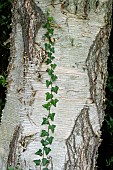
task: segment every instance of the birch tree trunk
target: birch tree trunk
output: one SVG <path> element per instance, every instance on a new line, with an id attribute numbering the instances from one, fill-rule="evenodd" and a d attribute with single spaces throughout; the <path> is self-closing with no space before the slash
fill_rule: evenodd
<path id="1" fill-rule="evenodd" d="M 54 141 L 52 145 L 51 160 L 49 167 L 50 170 L 92 170 L 96 169 L 96 160 L 99 146 L 101 142 L 101 129 L 104 118 L 105 100 L 105 91 L 107 75 L 107 59 L 109 52 L 109 46 L 108 46 L 111 27 L 111 22 L 112 0 L 67 0 L 63 1 L 59 0 L 39 0 L 34 2 L 31 0 L 15 0 L 13 6 L 11 45 L 11 58 L 8 69 L 9 73 L 7 81 L 7 101 L 3 112 L 2 121 L 0 127 L 0 169 L 5 170 L 11 165 L 15 167 L 19 161 L 22 170 L 39 170 L 32 161 L 38 157 L 34 154 L 40 146 L 40 134 L 42 117 L 47 113 L 42 106 L 45 101 L 45 92 L 47 91 L 45 83 L 47 76 L 46 70 L 47 66 L 43 61 L 45 56 L 44 49 L 44 38 L 45 30 L 43 26 L 46 21 L 46 16 L 45 14 L 48 7 L 55 21 L 54 30 L 55 28 L 55 61 L 57 65 L 56 73 L 58 77 L 57 83 L 59 87 L 58 97 L 59 101 L 58 105 L 55 109 L 56 115 L 55 120 L 56 128 L 54 136 Z"/>

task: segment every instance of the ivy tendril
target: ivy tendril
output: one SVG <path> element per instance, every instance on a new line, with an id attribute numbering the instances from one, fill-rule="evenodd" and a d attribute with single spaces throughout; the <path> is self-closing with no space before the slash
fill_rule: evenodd
<path id="1" fill-rule="evenodd" d="M 49 155 L 51 151 L 51 145 L 53 141 L 54 137 L 53 136 L 55 129 L 56 125 L 54 124 L 53 124 L 55 116 L 55 112 L 54 114 L 51 110 L 52 107 L 56 107 L 57 104 L 59 100 L 53 96 L 55 95 L 53 94 L 57 94 L 59 89 L 60 88 L 56 85 L 55 87 L 53 83 L 57 80 L 58 77 L 54 74 L 56 73 L 54 72 L 57 65 L 53 61 L 55 58 L 53 54 L 55 53 L 54 44 L 55 44 L 55 40 L 53 37 L 54 33 L 54 29 L 52 26 L 54 22 L 54 20 L 52 16 L 51 17 L 49 11 L 47 11 L 47 21 L 44 27 L 47 31 L 45 34 L 45 39 L 46 37 L 47 41 L 45 44 L 45 50 L 47 54 L 47 58 L 45 62 L 48 66 L 47 70 L 46 70 L 49 76 L 49 80 L 46 80 L 46 86 L 48 90 L 49 91 L 45 93 L 46 103 L 43 105 L 41 106 L 46 109 L 48 113 L 47 116 L 44 117 L 43 116 L 41 125 L 46 125 L 47 127 L 47 129 L 42 129 L 40 137 L 42 138 L 41 141 L 42 148 L 38 149 L 38 150 L 35 154 L 39 156 L 41 158 L 33 161 L 37 165 L 35 166 L 40 166 L 40 170 L 42 167 L 42 170 L 49 170 L 48 167 L 48 166 L 50 162 L 50 157 Z"/>

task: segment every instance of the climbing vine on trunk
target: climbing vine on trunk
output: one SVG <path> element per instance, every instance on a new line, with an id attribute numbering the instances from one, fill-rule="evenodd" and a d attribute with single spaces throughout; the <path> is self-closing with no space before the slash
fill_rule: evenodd
<path id="1" fill-rule="evenodd" d="M 54 30 L 53 26 L 54 20 L 52 16 L 51 17 L 49 12 L 47 12 L 47 21 L 44 27 L 47 31 L 45 35 L 45 39 L 46 41 L 45 45 L 45 49 L 47 56 L 47 58 L 45 62 L 46 63 L 48 67 L 46 71 L 47 71 L 49 78 L 50 79 L 46 80 L 46 86 L 48 90 L 49 91 L 45 93 L 46 103 L 42 105 L 46 110 L 48 113 L 44 118 L 43 116 L 42 121 L 41 125 L 45 127 L 44 128 L 41 132 L 41 133 L 40 137 L 42 138 L 41 141 L 42 148 L 39 148 L 37 152 L 35 154 L 39 156 L 40 158 L 34 161 L 37 167 L 38 166 L 43 167 L 43 170 L 48 170 L 48 164 L 50 163 L 50 159 L 49 155 L 51 151 L 51 147 L 50 147 L 53 141 L 54 137 L 53 135 L 55 130 L 56 125 L 52 122 L 54 122 L 54 118 L 56 113 L 53 113 L 51 109 L 53 108 L 51 107 L 56 107 L 58 100 L 54 95 L 58 93 L 58 91 L 59 87 L 56 85 L 54 85 L 54 83 L 57 79 L 58 78 L 55 74 L 55 69 L 57 65 L 53 62 L 55 58 L 53 54 L 55 53 L 54 45 L 55 41 L 54 36 Z"/>

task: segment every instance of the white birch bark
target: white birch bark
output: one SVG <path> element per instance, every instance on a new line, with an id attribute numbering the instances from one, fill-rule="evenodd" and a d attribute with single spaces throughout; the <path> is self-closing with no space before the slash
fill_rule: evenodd
<path id="1" fill-rule="evenodd" d="M 52 145 L 51 160 L 49 167 L 50 170 L 92 170 L 96 169 L 96 161 L 98 149 L 101 141 L 101 131 L 100 130 L 104 119 L 105 99 L 105 91 L 107 75 L 107 59 L 109 52 L 109 38 L 111 27 L 111 22 L 112 0 L 67 0 L 63 6 L 64 1 L 55 0 L 53 7 L 50 0 L 41 0 L 35 1 L 36 5 L 29 0 L 15 0 L 13 7 L 13 13 L 11 45 L 11 60 L 9 64 L 9 72 L 7 90 L 7 101 L 3 113 L 2 122 L 0 126 L 0 170 L 6 170 L 9 165 L 13 165 L 15 167 L 18 161 L 24 170 L 39 170 L 32 161 L 38 157 L 34 153 L 41 147 L 40 140 L 41 122 L 43 116 L 47 114 L 45 110 L 42 106 L 45 102 L 45 92 L 47 92 L 45 82 L 48 77 L 46 71 L 47 67 L 43 61 L 45 55 L 43 50 L 44 44 L 44 38 L 45 29 L 42 27 L 45 22 L 44 14 L 48 7 L 51 14 L 54 18 L 55 22 L 55 54 L 57 66 L 56 73 L 58 77 L 56 83 L 59 87 L 58 97 L 59 101 L 58 106 L 53 110 L 57 113 L 55 118 L 56 130 L 54 136 L 54 141 Z M 41 78 L 38 77 L 40 72 Z"/>

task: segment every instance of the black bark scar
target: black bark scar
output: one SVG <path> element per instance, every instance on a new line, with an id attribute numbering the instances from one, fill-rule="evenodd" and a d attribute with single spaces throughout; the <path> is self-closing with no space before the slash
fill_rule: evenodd
<path id="1" fill-rule="evenodd" d="M 31 9 L 30 13 L 28 8 L 27 10 L 25 3 L 28 1 L 22 0 L 22 2 L 18 10 L 18 11 L 20 18 L 20 23 L 22 27 L 22 33 L 24 45 L 24 54 L 26 54 L 30 60 L 33 56 L 31 57 L 32 53 L 31 55 L 29 49 L 30 44 L 29 39 L 30 41 L 30 33 L 32 29 L 33 35 L 32 39 L 33 41 L 32 47 L 34 46 L 35 40 L 36 35 L 38 31 L 43 24 L 45 24 L 46 20 L 45 16 L 43 12 L 40 7 L 39 8 L 33 0 L 27 2 L 30 3 L 30 11 Z M 33 23 L 32 27 L 31 28 L 30 22 L 32 19 Z M 32 18 L 32 14 L 34 14 L 34 18 Z"/>

